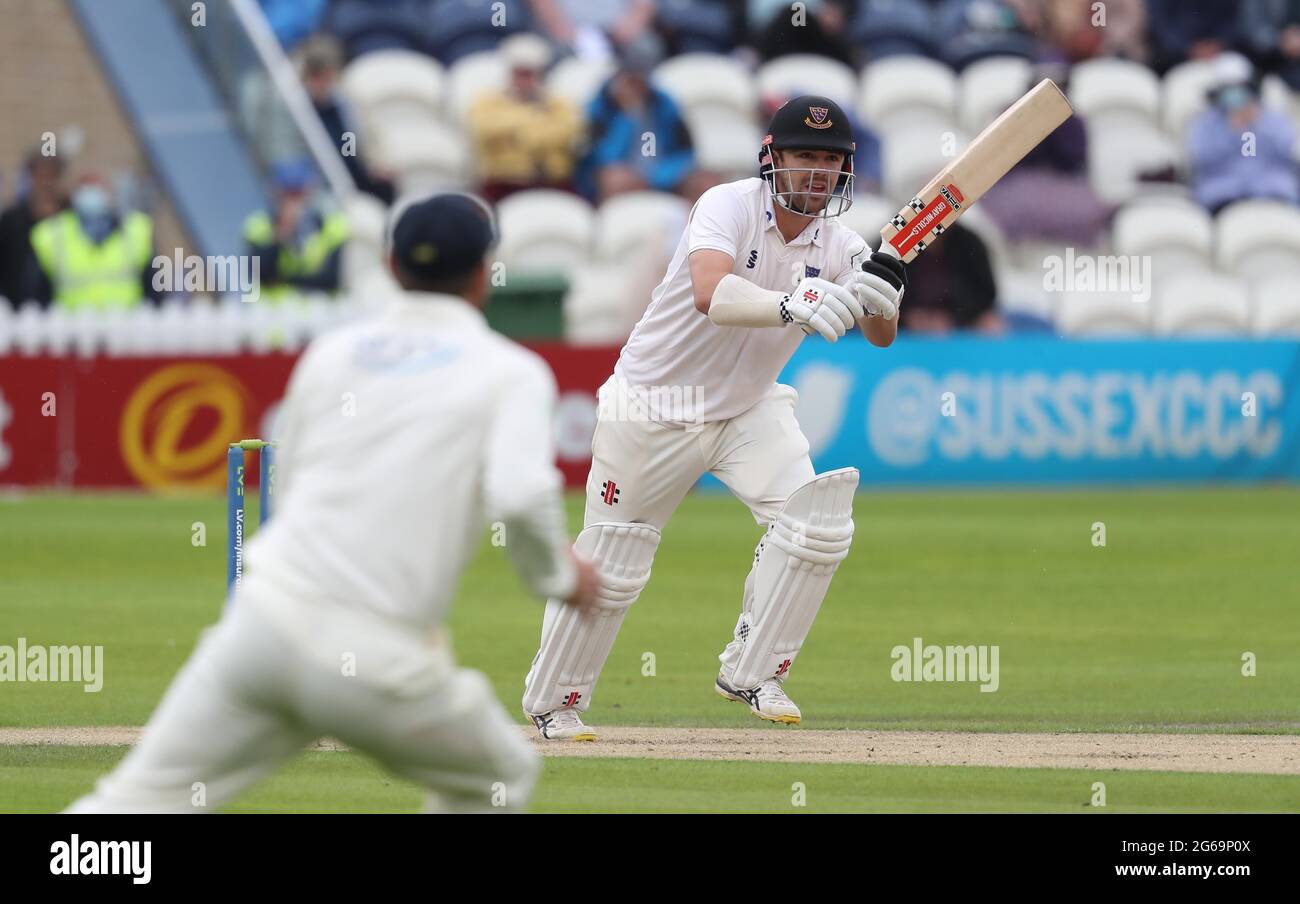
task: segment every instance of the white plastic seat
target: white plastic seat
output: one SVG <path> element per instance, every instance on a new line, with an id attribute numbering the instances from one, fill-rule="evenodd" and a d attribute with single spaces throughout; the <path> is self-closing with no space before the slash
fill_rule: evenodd
<path id="1" fill-rule="evenodd" d="M 1062 294 L 1056 312 L 1056 325 L 1059 333 L 1073 337 L 1106 338 L 1122 338 L 1146 336 L 1151 332 L 1151 304 L 1134 300 L 1130 292 L 1068 292 Z"/>
<path id="2" fill-rule="evenodd" d="M 947 128 L 918 126 L 899 130 L 890 134 L 882 149 L 882 162 L 884 195 L 899 202 L 891 214 L 895 213 L 924 187 L 952 158 L 945 155 L 941 135 L 946 131 L 953 134 L 952 153 L 959 154 L 969 141 L 969 137 L 954 126 Z"/>
<path id="3" fill-rule="evenodd" d="M 732 112 L 754 121 L 758 103 L 758 92 L 751 74 L 741 63 L 730 57 L 717 54 L 689 53 L 670 58 L 655 69 L 652 75 L 653 83 L 670 95 L 679 106 L 690 114 L 705 118 L 717 111 Z"/>
<path id="4" fill-rule="evenodd" d="M 556 63 L 547 75 L 545 81 L 546 90 L 555 95 L 567 99 L 583 112 L 615 69 L 613 63 L 575 57 L 568 57 Z"/>
<path id="5" fill-rule="evenodd" d="M 447 103 L 448 117 L 455 122 L 463 124 L 471 107 L 481 95 L 505 89 L 508 81 L 509 72 L 506 62 L 496 51 L 481 51 L 464 56 L 452 64 L 447 73 Z"/>
<path id="6" fill-rule="evenodd" d="M 399 174 L 399 190 L 403 195 L 426 192 L 439 188 L 462 188 L 469 182 L 470 153 L 464 131 L 439 120 L 424 119 L 391 126 L 374 136 L 381 165 Z"/>
<path id="7" fill-rule="evenodd" d="M 1249 327 L 1249 311 L 1246 291 L 1240 282 L 1229 277 L 1212 273 L 1201 273 L 1172 278 L 1160 284 L 1153 300 L 1152 320 L 1154 332 L 1162 336 L 1208 337 L 1246 335 Z"/>
<path id="8" fill-rule="evenodd" d="M 852 69 L 843 63 L 826 57 L 809 54 L 797 54 L 779 57 L 761 66 L 755 74 L 760 98 L 777 97 L 784 99 L 805 94 L 816 94 L 830 98 L 847 110 L 853 110 L 857 91 L 857 79 Z"/>
<path id="9" fill-rule="evenodd" d="M 1300 282 L 1292 275 L 1271 278 L 1258 286 L 1251 300 L 1250 307 L 1252 334 L 1261 337 L 1300 337 Z"/>
<path id="10" fill-rule="evenodd" d="M 1248 200 L 1235 203 L 1223 209 L 1216 217 L 1215 256 L 1219 269 L 1253 281 L 1260 281 L 1284 274 L 1300 275 L 1300 208 L 1280 201 Z"/>
<path id="11" fill-rule="evenodd" d="M 977 134 L 1029 89 L 1032 76 L 1032 64 L 1022 57 L 996 56 L 979 60 L 966 67 L 959 77 L 957 109 L 961 125 L 972 134 Z"/>
<path id="12" fill-rule="evenodd" d="M 1208 102 L 1206 93 L 1215 78 L 1216 68 L 1214 60 L 1190 60 L 1173 67 L 1165 74 L 1162 85 L 1163 124 L 1166 131 L 1178 141 L 1184 140 L 1187 127 L 1191 120 L 1207 106 Z"/>
<path id="13" fill-rule="evenodd" d="M 605 262 L 625 261 L 634 257 L 648 242 L 661 240 L 668 236 L 679 237 L 683 229 L 690 207 L 684 199 L 672 194 L 657 192 L 631 192 L 611 198 L 602 205 L 597 213 L 596 234 L 596 259 Z"/>
<path id="14" fill-rule="evenodd" d="M 570 193 L 546 189 L 537 189 L 515 193 L 501 201 L 497 209 L 500 242 L 496 256 L 506 266 L 507 280 L 512 272 L 531 274 L 569 273 L 590 257 L 596 216 L 585 200 Z"/>
<path id="15" fill-rule="evenodd" d="M 686 117 L 694 145 L 697 162 L 700 167 L 719 173 L 729 180 L 749 177 L 758 175 L 758 156 L 762 137 L 760 129 L 751 116 L 746 116 L 736 111 L 715 108 L 713 112 L 702 116 L 694 111 L 688 111 Z"/>
<path id="16" fill-rule="evenodd" d="M 868 65 L 862 70 L 857 111 L 867 125 L 881 134 L 890 134 L 894 131 L 921 123 L 955 121 L 958 90 L 957 76 L 947 66 L 927 57 L 892 56 Z"/>
<path id="17" fill-rule="evenodd" d="M 1140 174 L 1178 167 L 1183 159 L 1182 146 L 1152 124 L 1142 127 L 1135 123 L 1113 125 L 1104 120 L 1089 126 L 1089 140 L 1088 159 L 1090 183 L 1100 200 L 1118 205 L 1132 199 L 1143 190 Z"/>
<path id="18" fill-rule="evenodd" d="M 428 56 L 410 51 L 393 49 L 370 52 L 358 57 L 343 70 L 339 88 L 366 123 L 424 116 L 437 117 L 443 114 L 446 75 L 442 65 Z"/>
<path id="19" fill-rule="evenodd" d="M 1112 58 L 1099 58 L 1082 62 L 1072 67 L 1069 84 L 1069 98 L 1076 112 L 1093 127 L 1104 124 L 1113 128 L 1132 124 L 1142 128 L 1159 128 L 1160 100 L 1160 81 L 1149 68 L 1135 62 Z"/>
<path id="20" fill-rule="evenodd" d="M 880 230 L 898 210 L 901 205 L 893 205 L 886 199 L 878 195 L 855 192 L 852 204 L 848 210 L 837 218 L 839 222 L 856 232 L 866 240 L 870 245 L 875 246 L 880 242 Z"/>
<path id="21" fill-rule="evenodd" d="M 605 345 L 619 343 L 626 339 L 636 319 L 629 308 L 630 294 L 630 281 L 625 266 L 620 263 L 596 263 L 588 262 L 576 268 L 571 275 L 570 286 L 563 300 L 566 341 L 579 345 Z"/>
<path id="22" fill-rule="evenodd" d="M 1166 199 L 1157 201 L 1140 201 L 1129 204 L 1118 212 L 1113 223 L 1113 243 L 1117 254 L 1152 257 L 1152 277 L 1158 282 L 1178 273 L 1213 269 L 1213 254 L 1214 226 L 1209 214 L 1199 205 L 1187 199 Z"/>

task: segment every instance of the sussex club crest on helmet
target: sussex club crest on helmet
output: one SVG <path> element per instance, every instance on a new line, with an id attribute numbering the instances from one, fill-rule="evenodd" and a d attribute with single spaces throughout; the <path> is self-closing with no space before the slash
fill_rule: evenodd
<path id="1" fill-rule="evenodd" d="M 828 120 L 829 108 L 822 106 L 809 106 L 809 117 L 805 117 L 805 124 L 816 129 L 827 129 L 833 126 L 833 121 Z"/>

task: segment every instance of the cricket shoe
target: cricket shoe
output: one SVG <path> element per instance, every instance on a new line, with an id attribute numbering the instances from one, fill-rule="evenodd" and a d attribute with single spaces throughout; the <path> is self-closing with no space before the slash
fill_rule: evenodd
<path id="1" fill-rule="evenodd" d="M 570 706 L 539 715 L 528 714 L 537 728 L 541 737 L 546 740 L 596 741 L 597 736 L 595 732 L 584 725 L 577 710 Z"/>
<path id="2" fill-rule="evenodd" d="M 801 711 L 788 696 L 777 678 L 768 679 L 753 689 L 743 689 L 734 687 L 720 674 L 715 683 L 715 690 L 721 696 L 730 700 L 748 703 L 755 715 L 764 720 L 787 724 L 799 724 L 801 720 Z"/>

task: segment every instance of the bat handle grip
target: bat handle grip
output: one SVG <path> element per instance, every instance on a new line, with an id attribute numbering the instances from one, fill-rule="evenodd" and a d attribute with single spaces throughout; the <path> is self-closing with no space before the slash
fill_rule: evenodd
<path id="1" fill-rule="evenodd" d="M 886 253 L 891 255 L 897 259 L 902 260 L 901 256 L 891 243 L 887 241 L 882 240 L 880 248 L 875 253 Z"/>

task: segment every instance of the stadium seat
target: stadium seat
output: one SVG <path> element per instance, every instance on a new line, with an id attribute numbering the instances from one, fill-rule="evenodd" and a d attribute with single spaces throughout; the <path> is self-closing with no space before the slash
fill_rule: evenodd
<path id="1" fill-rule="evenodd" d="M 515 193 L 501 201 L 497 209 L 500 237 L 497 257 L 507 267 L 507 273 L 516 271 L 530 275 L 547 274 L 567 274 L 590 258 L 596 216 L 585 200 L 570 193 L 545 189 L 537 189 Z"/>
<path id="2" fill-rule="evenodd" d="M 1251 330 L 1254 335 L 1260 337 L 1289 337 L 1300 338 L 1300 292 L 1297 288 L 1297 279 L 1293 276 L 1272 277 L 1257 287 L 1250 302 Z"/>
<path id="3" fill-rule="evenodd" d="M 1215 63 L 1211 60 L 1191 60 L 1172 67 L 1165 75 L 1162 87 L 1163 124 L 1167 132 L 1180 142 L 1184 140 L 1188 124 L 1208 103 L 1206 93 L 1215 75 Z"/>
<path id="4" fill-rule="evenodd" d="M 982 130 L 1025 92 L 1029 88 L 1032 77 L 1032 65 L 1028 60 L 1014 56 L 987 57 L 973 63 L 962 72 L 959 82 L 957 107 L 961 125 L 973 135 Z"/>
<path id="5" fill-rule="evenodd" d="M 858 233 L 872 246 L 878 246 L 880 239 L 880 230 L 884 225 L 898 210 L 901 205 L 894 205 L 882 196 L 855 191 L 852 204 L 848 210 L 838 218 L 839 222 Z"/>
<path id="6" fill-rule="evenodd" d="M 566 340 L 576 345 L 607 345 L 619 343 L 626 339 L 636 318 L 632 316 L 629 304 L 630 282 L 625 265 L 614 263 L 586 263 L 576 268 L 571 275 L 570 287 L 563 300 Z"/>
<path id="7" fill-rule="evenodd" d="M 599 61 L 574 57 L 568 57 L 556 63 L 547 75 L 545 83 L 548 91 L 558 96 L 566 98 L 578 108 L 584 111 L 614 70 L 614 64 L 607 61 Z"/>
<path id="8" fill-rule="evenodd" d="M 1158 283 L 1179 273 L 1213 269 L 1212 251 L 1214 231 L 1213 222 L 1204 208 L 1189 199 L 1171 199 L 1138 201 L 1129 204 L 1118 212 L 1113 222 L 1113 242 L 1116 254 L 1148 256 L 1152 257 L 1152 276 Z"/>
<path id="9" fill-rule="evenodd" d="M 353 287 L 371 270 L 384 267 L 383 255 L 387 210 L 384 205 L 372 196 L 357 192 L 342 205 L 350 227 L 350 238 L 343 250 L 343 278 L 346 286 Z"/>
<path id="10" fill-rule="evenodd" d="M 898 200 L 894 213 L 910 199 L 941 169 L 952 159 L 944 153 L 943 133 L 950 132 L 953 137 L 952 153 L 959 153 L 966 146 L 969 137 L 954 124 L 936 122 L 930 125 L 918 125 L 891 133 L 883 148 L 883 184 L 885 197 Z"/>
<path id="11" fill-rule="evenodd" d="M 1091 185 L 1100 199 L 1111 204 L 1121 204 L 1137 196 L 1145 187 L 1140 177 L 1145 173 L 1166 172 L 1181 165 L 1184 158 L 1182 145 L 1153 125 L 1145 129 L 1132 124 L 1109 125 L 1104 119 L 1088 129 L 1089 141 L 1088 166 Z"/>
<path id="12" fill-rule="evenodd" d="M 675 56 L 660 64 L 654 71 L 652 77 L 653 82 L 672 97 L 677 104 L 690 114 L 705 117 L 718 111 L 742 115 L 753 121 L 758 107 L 758 90 L 748 70 L 734 58 L 715 54 L 696 53 Z"/>
<path id="13" fill-rule="evenodd" d="M 1246 290 L 1237 279 L 1213 273 L 1200 273 L 1175 277 L 1160 284 L 1153 300 L 1152 323 L 1156 335 L 1193 337 L 1210 336 L 1243 336 L 1249 331 L 1249 312 Z"/>
<path id="14" fill-rule="evenodd" d="M 377 127 L 379 123 L 399 122 L 414 118 L 438 117 L 443 114 L 446 73 L 441 65 L 423 54 L 404 50 L 381 50 L 361 56 L 346 66 L 341 76 L 340 88 L 344 96 L 356 109 L 366 124 Z"/>
<path id="15" fill-rule="evenodd" d="M 794 54 L 777 58 L 761 66 L 757 73 L 757 82 L 760 98 L 778 97 L 783 99 L 803 94 L 816 94 L 828 97 L 848 110 L 854 110 L 857 91 L 857 79 L 852 69 L 843 63 L 826 57 L 808 54 Z"/>
<path id="16" fill-rule="evenodd" d="M 1103 125 L 1113 128 L 1130 124 L 1143 129 L 1159 128 L 1160 82 L 1150 69 L 1138 63 L 1114 58 L 1097 58 L 1076 64 L 1071 71 L 1069 81 L 1069 98 L 1076 111 L 1093 129 Z"/>
<path id="17" fill-rule="evenodd" d="M 1251 200 L 1234 203 L 1220 211 L 1216 219 L 1215 256 L 1219 269 L 1249 280 L 1262 280 L 1284 274 L 1291 274 L 1300 282 L 1300 208 L 1280 201 Z"/>
<path id="18" fill-rule="evenodd" d="M 761 130 L 751 117 L 737 111 L 717 108 L 703 115 L 691 110 L 685 114 L 692 136 L 698 165 L 721 175 L 728 180 L 757 176 L 759 150 L 762 137 Z"/>
<path id="19" fill-rule="evenodd" d="M 1281 77 L 1275 74 L 1269 74 L 1263 79 L 1261 94 L 1263 105 L 1285 112 L 1298 136 L 1300 136 L 1300 92 L 1293 91 Z M 1295 158 L 1300 161 L 1300 147 L 1296 148 Z M 1300 145 L 1300 137 L 1297 144 Z"/>
<path id="20" fill-rule="evenodd" d="M 867 65 L 862 72 L 857 113 L 869 127 L 887 137 L 899 129 L 954 121 L 958 92 L 956 76 L 947 66 L 927 57 L 911 56 L 894 56 Z"/>
<path id="21" fill-rule="evenodd" d="M 1055 322 L 1058 331 L 1065 336 L 1095 338 L 1126 338 L 1147 336 L 1151 331 L 1151 304 L 1133 300 L 1132 294 L 1124 292 L 1068 292 L 1061 295 L 1056 312 Z"/>
<path id="22" fill-rule="evenodd" d="M 690 205 L 678 196 L 666 193 L 646 191 L 618 195 L 602 204 L 597 214 L 596 231 L 596 260 L 611 263 L 634 258 L 647 242 L 676 240 L 684 228 Z"/>
<path id="23" fill-rule="evenodd" d="M 449 117 L 455 122 L 464 122 L 470 108 L 480 95 L 504 89 L 508 79 L 508 71 L 504 60 L 494 51 L 484 51 L 463 56 L 449 67 L 447 82 L 447 108 Z"/>
<path id="24" fill-rule="evenodd" d="M 401 194 L 421 193 L 441 188 L 462 188 L 468 185 L 470 173 L 470 153 L 463 131 L 440 120 L 410 120 L 402 124 L 388 123 L 382 131 L 375 134 L 374 139 L 377 146 L 377 159 L 381 166 L 398 174 L 398 186 Z"/>

